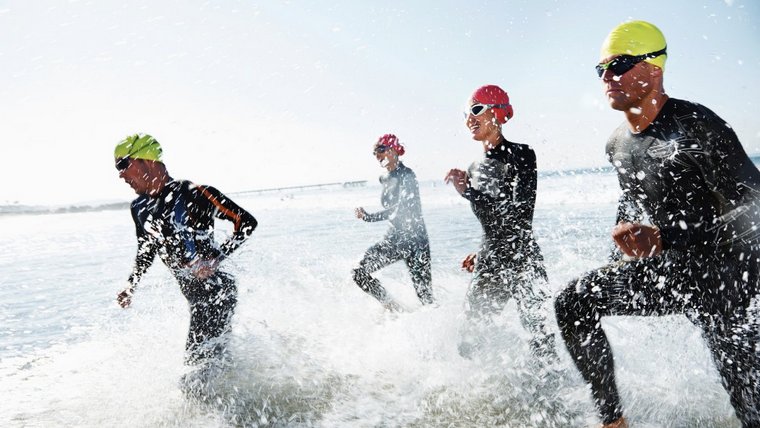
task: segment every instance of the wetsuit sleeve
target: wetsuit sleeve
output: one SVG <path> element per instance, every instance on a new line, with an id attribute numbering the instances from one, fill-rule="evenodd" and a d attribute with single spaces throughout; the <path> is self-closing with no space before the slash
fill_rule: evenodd
<path id="1" fill-rule="evenodd" d="M 363 220 L 367 222 L 374 222 L 386 220 L 390 218 L 397 208 L 398 204 L 397 204 L 384 210 L 378 212 L 372 213 L 366 213 Z"/>
<path id="2" fill-rule="evenodd" d="M 234 230 L 231 236 L 219 246 L 223 257 L 227 257 L 240 247 L 254 231 L 258 224 L 254 216 L 239 206 L 230 199 L 213 187 L 209 186 L 198 186 L 201 197 L 205 198 L 213 207 L 215 217 L 221 219 L 231 221 L 234 225 Z"/>
<path id="3" fill-rule="evenodd" d="M 621 195 L 618 201 L 616 220 L 616 224 L 625 223 L 641 223 L 644 218 L 642 209 L 633 199 L 629 191 L 624 191 Z M 608 260 L 612 262 L 621 260 L 623 257 L 623 253 L 614 243 Z"/>
<path id="4" fill-rule="evenodd" d="M 755 226 L 760 215 L 760 173 L 747 155 L 734 131 L 726 122 L 709 110 L 701 106 L 697 106 L 698 112 L 704 115 L 704 120 L 697 131 L 703 146 L 703 151 L 692 156 L 693 161 L 716 198 L 720 216 L 714 219 L 697 223 L 682 223 L 678 225 L 663 227 L 661 233 L 664 248 L 686 248 L 697 245 L 725 245 L 737 242 L 757 240 L 758 234 Z"/>
<path id="5" fill-rule="evenodd" d="M 526 222 L 529 230 L 535 205 L 537 186 L 537 174 L 536 157 L 533 150 L 528 149 L 519 156 L 515 156 L 514 171 L 514 177 L 511 181 L 506 171 L 490 171 L 491 177 L 487 178 L 488 183 L 477 188 L 471 186 L 464 190 L 462 196 L 483 210 L 491 211 L 495 216 L 509 216 L 518 220 L 521 224 Z"/>
<path id="6" fill-rule="evenodd" d="M 153 264 L 158 248 L 158 243 L 156 239 L 146 232 L 144 225 L 146 220 L 145 209 L 145 201 L 139 199 L 132 203 L 131 212 L 135 225 L 138 245 L 133 269 L 128 279 L 128 281 L 133 288 L 138 285 L 142 277 L 148 269 Z"/>
<path id="7" fill-rule="evenodd" d="M 405 173 L 399 174 L 400 182 L 396 189 L 397 194 L 390 200 L 395 201 L 385 209 L 374 213 L 367 213 L 364 218 L 364 221 L 373 222 L 388 220 L 392 220 L 397 216 L 399 212 L 404 212 L 405 208 L 404 205 L 407 205 L 415 199 L 413 190 L 413 186 L 417 183 L 413 173 Z"/>

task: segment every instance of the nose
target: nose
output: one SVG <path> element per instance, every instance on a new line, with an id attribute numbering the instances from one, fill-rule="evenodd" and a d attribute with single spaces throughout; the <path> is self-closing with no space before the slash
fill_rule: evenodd
<path id="1" fill-rule="evenodd" d="M 611 81 L 615 78 L 615 74 L 609 69 L 605 69 L 601 77 L 601 80 L 605 82 L 607 82 Z"/>

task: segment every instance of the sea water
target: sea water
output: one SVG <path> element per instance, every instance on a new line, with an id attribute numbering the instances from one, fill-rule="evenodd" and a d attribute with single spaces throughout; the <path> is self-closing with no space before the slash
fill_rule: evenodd
<path id="1" fill-rule="evenodd" d="M 448 427 L 586 427 L 599 423 L 588 391 L 558 337 L 561 362 L 550 377 L 538 369 L 528 347 L 529 334 L 521 327 L 514 303 L 496 317 L 487 348 L 466 359 L 458 353 L 464 299 L 471 275 L 459 269 L 462 258 L 477 249 L 481 230 L 466 201 L 442 183 L 421 182 L 422 206 L 431 241 L 433 288 L 438 305 L 423 308 L 416 299 L 406 267 L 400 262 L 378 272 L 381 282 L 408 311 L 391 315 L 352 282 L 350 271 L 368 246 L 382 238 L 388 223 L 365 223 L 354 218 L 353 209 L 379 210 L 380 187 L 328 188 L 240 195 L 233 198 L 257 218 L 260 225 L 247 243 L 223 267 L 238 278 L 239 296 L 227 358 L 191 395 L 182 379 L 194 373 L 182 363 L 188 323 L 187 305 L 169 271 L 157 260 L 140 285 L 128 310 L 117 307 L 114 297 L 126 284 L 136 250 L 134 226 L 127 210 L 40 215 L 8 215 L 0 217 L 0 421 L 0 426 L 183 426 Z M 699 331 L 680 315 L 656 318 L 612 317 L 602 320 L 615 355 L 617 379 L 627 418 L 636 427 L 739 427 Z M 613 173 L 555 175 L 540 178 L 534 229 L 545 258 L 552 292 L 559 292 L 573 277 L 606 263 L 619 190 Z M 551 301 L 548 306 L 550 328 L 557 332 Z M 220 225 L 218 239 L 231 232 L 229 225 Z"/>

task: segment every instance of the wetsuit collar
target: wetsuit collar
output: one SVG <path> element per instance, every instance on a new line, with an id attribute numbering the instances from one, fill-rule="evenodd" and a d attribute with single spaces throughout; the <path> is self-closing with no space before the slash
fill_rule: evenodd
<path id="1" fill-rule="evenodd" d="M 670 115 L 670 113 L 674 107 L 674 103 L 670 101 L 674 98 L 668 97 L 662 107 L 654 118 L 647 127 L 642 130 L 638 132 L 633 132 L 630 128 L 626 122 L 626 128 L 629 134 L 634 136 L 637 135 L 641 135 L 649 132 L 650 129 L 656 128 L 659 126 L 661 118 L 666 115 Z"/>
<path id="2" fill-rule="evenodd" d="M 389 175 L 393 174 L 397 174 L 401 170 L 406 168 L 404 164 L 399 160 L 399 161 L 395 170 L 389 171 Z"/>
<path id="3" fill-rule="evenodd" d="M 485 157 L 488 158 L 494 158 L 494 157 L 498 156 L 498 153 L 503 152 L 507 150 L 507 144 L 510 142 L 507 140 L 502 136 L 498 145 L 491 149 L 487 151 L 486 150 Z"/>

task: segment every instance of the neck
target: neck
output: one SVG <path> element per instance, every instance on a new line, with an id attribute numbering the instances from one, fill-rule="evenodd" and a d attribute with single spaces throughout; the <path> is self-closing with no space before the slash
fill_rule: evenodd
<path id="1" fill-rule="evenodd" d="M 630 131 L 634 133 L 640 133 L 650 126 L 664 106 L 669 97 L 663 90 L 656 90 L 649 94 L 636 105 L 625 111 L 626 118 Z"/>
<path id="2" fill-rule="evenodd" d="M 501 133 L 498 133 L 485 139 L 481 141 L 485 153 L 492 150 L 501 144 L 504 139 Z"/>
<path id="3" fill-rule="evenodd" d="M 151 182 L 151 187 L 148 193 L 150 196 L 155 197 L 159 195 L 163 191 L 167 184 L 171 181 L 171 177 L 167 173 L 163 173 L 156 178 Z"/>

